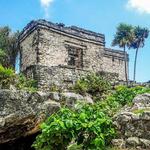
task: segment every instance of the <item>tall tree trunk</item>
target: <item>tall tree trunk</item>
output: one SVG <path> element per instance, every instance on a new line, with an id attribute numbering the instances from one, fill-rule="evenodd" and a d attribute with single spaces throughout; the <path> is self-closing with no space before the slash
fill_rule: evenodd
<path id="1" fill-rule="evenodd" d="M 124 45 L 124 53 L 125 63 L 124 61 L 125 65 L 125 74 L 126 84 L 128 87 L 128 79 L 127 66 L 127 58 L 126 51 L 126 47 Z"/>
<path id="2" fill-rule="evenodd" d="M 136 72 L 137 60 L 138 53 L 138 49 L 137 47 L 136 51 L 134 63 L 134 68 L 133 81 L 136 82 Z"/>

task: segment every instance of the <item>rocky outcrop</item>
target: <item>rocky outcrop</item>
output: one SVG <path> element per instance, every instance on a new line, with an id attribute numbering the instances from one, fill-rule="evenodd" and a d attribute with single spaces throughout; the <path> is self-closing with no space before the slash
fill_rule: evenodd
<path id="1" fill-rule="evenodd" d="M 31 135 L 38 132 L 39 130 L 39 124 L 49 116 L 60 108 L 60 103 L 58 103 L 49 99 L 47 94 L 41 92 L 31 93 L 24 91 L 16 91 L 4 90 L 0 90 L 0 143 L 5 143 L 16 139 L 22 137 L 26 136 Z"/>
<path id="2" fill-rule="evenodd" d="M 113 144 L 117 146 L 124 147 L 132 147 L 142 149 L 142 150 L 145 149 L 149 150 L 150 148 L 150 94 L 141 94 L 143 95 L 139 95 L 133 99 L 133 104 L 131 107 L 127 106 L 121 110 L 118 114 L 114 116 L 114 123 L 116 126 L 118 130 L 119 134 L 119 139 L 117 139 L 113 140 Z"/>
<path id="3" fill-rule="evenodd" d="M 84 96 L 82 96 L 82 95 L 71 92 L 65 92 L 61 93 L 55 92 L 50 92 L 49 95 L 50 98 L 58 102 L 60 102 L 60 103 L 69 107 L 74 107 L 74 106 L 78 101 L 83 102 L 89 103 L 93 104 L 93 98 L 92 100 L 91 95 L 87 94 Z"/>
<path id="4" fill-rule="evenodd" d="M 51 92 L 42 92 L 40 91 L 33 93 L 21 90 L 17 90 L 13 89 L 9 90 L 5 89 L 1 89 L 0 92 L 0 149 L 2 149 L 1 146 L 2 145 L 8 146 L 7 142 L 8 143 L 13 143 L 18 146 L 14 149 L 19 150 L 23 148 L 18 148 L 19 145 L 26 145 L 25 143 L 21 144 L 18 140 L 21 141 L 27 141 L 32 137 L 33 140 L 34 135 L 38 133 L 39 129 L 39 125 L 49 116 L 55 112 L 60 109 L 61 105 L 66 105 L 70 107 L 73 107 L 75 103 L 79 100 L 81 101 L 85 101 L 92 103 L 92 100 L 88 95 L 87 100 L 82 96 L 78 94 L 67 92 L 63 93 Z M 14 150 L 13 147 L 10 146 L 9 150 Z M 16 139 L 18 144 L 14 143 Z M 27 150 L 27 148 L 24 149 Z M 27 137 L 26 139 L 24 138 Z M 5 149 L 7 148 L 2 148 Z"/>

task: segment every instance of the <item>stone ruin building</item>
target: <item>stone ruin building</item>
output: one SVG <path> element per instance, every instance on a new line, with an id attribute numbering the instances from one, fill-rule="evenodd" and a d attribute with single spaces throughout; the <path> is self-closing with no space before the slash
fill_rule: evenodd
<path id="1" fill-rule="evenodd" d="M 38 82 L 38 87 L 44 89 L 48 88 L 54 84 L 60 86 L 60 85 L 67 86 L 74 83 L 78 78 L 85 75 L 90 72 L 101 73 L 110 73 L 117 77 L 118 79 L 124 81 L 125 79 L 124 64 L 124 54 L 122 51 L 110 49 L 105 47 L 105 37 L 103 34 L 97 33 L 74 26 L 66 27 L 63 23 L 57 24 L 53 23 L 43 20 L 39 20 L 35 21 L 32 21 L 25 27 L 21 33 L 19 38 L 20 60 L 20 71 L 25 73 L 28 77 L 36 79 Z M 128 58 L 127 61 L 128 64 Z"/>

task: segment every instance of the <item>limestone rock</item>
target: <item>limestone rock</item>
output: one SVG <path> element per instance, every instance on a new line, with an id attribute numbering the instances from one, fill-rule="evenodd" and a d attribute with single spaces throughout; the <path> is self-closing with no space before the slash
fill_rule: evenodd
<path id="1" fill-rule="evenodd" d="M 87 103 L 89 103 L 93 104 L 94 103 L 93 100 L 89 94 L 86 94 L 86 96 L 84 96 L 84 100 L 85 99 Z"/>
<path id="2" fill-rule="evenodd" d="M 134 98 L 133 103 L 136 104 L 144 104 L 146 106 L 150 106 L 150 94 L 148 93 L 144 93 L 146 94 L 139 95 Z"/>
<path id="3" fill-rule="evenodd" d="M 58 101 L 60 101 L 60 94 L 57 92 L 50 92 L 50 93 L 49 97 L 53 100 Z"/>
<path id="4" fill-rule="evenodd" d="M 128 147 L 137 147 L 143 149 L 150 149 L 150 109 L 150 94 L 143 94 L 135 97 L 133 101 L 133 105 L 129 107 L 130 106 L 125 106 L 122 110 L 113 117 L 114 123 L 114 124 L 118 130 L 120 138 L 124 140 L 126 144 L 124 144 Z"/>
<path id="5" fill-rule="evenodd" d="M 66 92 L 61 94 L 62 98 L 71 99 L 75 99 L 84 100 L 84 97 L 82 95 L 70 92 Z"/>
<path id="6" fill-rule="evenodd" d="M 56 92 L 48 92 L 38 91 L 34 93 L 26 92 L 28 91 L 19 90 L 1 89 L 0 92 L 0 144 L 15 140 L 16 139 L 37 133 L 39 130 L 39 124 L 45 120 L 50 115 L 58 110 L 59 110 L 64 101 L 67 106 L 73 107 L 77 101 L 82 101 L 92 103 L 92 99 L 88 96 L 84 97 L 82 95 L 69 92 L 60 93 Z"/>
<path id="7" fill-rule="evenodd" d="M 145 110 L 144 112 L 140 114 L 140 118 L 143 120 L 145 120 L 150 121 L 150 109 L 149 111 Z"/>
<path id="8" fill-rule="evenodd" d="M 61 100 L 64 101 L 65 101 L 65 105 L 69 106 L 70 107 L 74 106 L 77 101 L 85 101 L 84 97 L 82 95 L 70 92 L 64 92 L 66 93 L 61 93 Z"/>
<path id="9" fill-rule="evenodd" d="M 126 144 L 133 147 L 136 147 L 140 145 L 140 141 L 139 138 L 135 137 L 131 137 L 126 140 Z"/>
<path id="10" fill-rule="evenodd" d="M 125 141 L 122 139 L 113 139 L 112 141 L 112 145 L 116 147 L 123 148 L 125 147 Z"/>
<path id="11" fill-rule="evenodd" d="M 144 139 L 140 139 L 140 142 L 143 148 L 150 148 L 150 140 Z"/>
<path id="12" fill-rule="evenodd" d="M 11 90 L 1 89 L 0 92 L 0 144 L 8 142 L 14 140 L 18 138 L 23 137 L 37 133 L 39 130 L 39 124 L 43 121 L 49 116 L 60 108 L 60 104 L 56 102 L 49 99 L 48 100 L 47 94 L 43 93 L 44 92 L 28 93 L 30 92 L 15 90 L 17 91 Z"/>

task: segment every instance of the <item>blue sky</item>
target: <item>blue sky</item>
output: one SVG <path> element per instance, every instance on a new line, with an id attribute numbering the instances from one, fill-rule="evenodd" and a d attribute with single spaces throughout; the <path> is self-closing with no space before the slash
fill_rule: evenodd
<path id="1" fill-rule="evenodd" d="M 20 30 L 30 21 L 34 19 L 44 18 L 53 22 L 61 22 L 67 25 L 74 25 L 105 34 L 106 42 L 106 46 L 111 48 L 111 42 L 115 33 L 117 25 L 122 22 L 134 25 L 138 25 L 150 28 L 150 0 L 0 0 L 0 26 L 4 26 L 7 25 L 11 27 L 13 31 Z M 140 50 L 139 54 L 137 72 L 137 81 L 146 81 L 150 80 L 150 68 L 149 70 L 150 62 L 150 38 L 146 40 L 146 44 L 144 48 Z M 129 50 L 130 60 L 130 79 L 132 79 L 133 66 L 134 54 L 134 50 Z"/>

